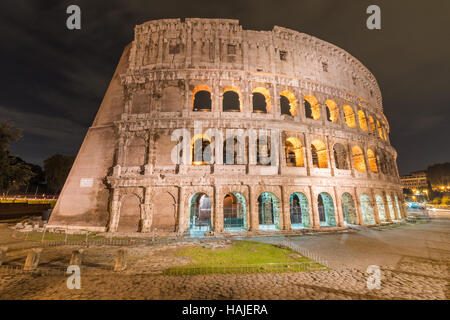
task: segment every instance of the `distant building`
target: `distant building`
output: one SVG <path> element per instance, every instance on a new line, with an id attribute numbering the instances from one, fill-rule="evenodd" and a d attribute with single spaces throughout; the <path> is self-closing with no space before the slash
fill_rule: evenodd
<path id="1" fill-rule="evenodd" d="M 409 175 L 401 176 L 400 179 L 404 189 L 417 189 L 424 188 L 428 187 L 427 179 L 427 175 L 426 171 L 416 171 L 418 172 L 414 172 Z"/>

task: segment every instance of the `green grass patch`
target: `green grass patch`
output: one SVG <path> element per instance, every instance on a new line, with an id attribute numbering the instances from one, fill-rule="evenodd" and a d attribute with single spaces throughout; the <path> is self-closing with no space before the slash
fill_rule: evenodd
<path id="1" fill-rule="evenodd" d="M 164 274 L 200 274 L 223 273 L 244 273 L 267 272 L 280 272 L 309 271 L 326 268 L 325 267 L 287 248 L 278 247 L 274 245 L 247 241 L 233 241 L 231 246 L 213 249 L 198 246 L 180 249 L 174 254 L 178 256 L 187 258 L 192 261 L 185 266 L 169 268 L 165 270 Z"/>

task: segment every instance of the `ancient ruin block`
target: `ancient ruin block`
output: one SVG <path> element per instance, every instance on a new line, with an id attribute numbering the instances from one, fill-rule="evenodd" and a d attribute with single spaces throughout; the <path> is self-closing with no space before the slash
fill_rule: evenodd
<path id="1" fill-rule="evenodd" d="M 126 250 L 124 249 L 119 249 L 117 252 L 115 262 L 114 271 L 119 272 L 125 270 L 127 266 L 126 261 Z"/>
<path id="2" fill-rule="evenodd" d="M 3 264 L 6 258 L 6 254 L 8 249 L 7 247 L 0 247 L 0 267 Z"/>
<path id="3" fill-rule="evenodd" d="M 82 266 L 83 255 L 84 249 L 79 249 L 77 250 L 73 250 L 72 253 L 71 258 L 69 264 L 70 265 L 76 265 L 80 267 Z"/>
<path id="4" fill-rule="evenodd" d="M 26 271 L 32 271 L 36 269 L 37 269 L 39 262 L 40 256 L 43 249 L 41 248 L 36 248 L 32 249 L 28 252 L 23 270 Z"/>

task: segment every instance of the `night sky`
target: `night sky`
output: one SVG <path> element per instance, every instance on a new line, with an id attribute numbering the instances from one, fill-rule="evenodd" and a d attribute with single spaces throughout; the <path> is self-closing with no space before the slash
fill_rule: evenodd
<path id="1" fill-rule="evenodd" d="M 153 19 L 194 17 L 203 18 L 238 18 L 245 29 L 270 30 L 276 25 L 307 33 L 334 44 L 346 50 L 370 69 L 377 79 L 382 91 L 384 112 L 391 126 L 391 142 L 398 152 L 398 165 L 401 174 L 423 169 L 434 163 L 450 161 L 449 135 L 450 101 L 450 0 L 405 1 L 323 0 L 264 1 L 260 0 L 220 1 L 169 1 L 100 1 L 2 0 L 0 6 L 0 63 L 1 67 L 0 88 L 0 120 L 13 120 L 16 126 L 23 129 L 23 140 L 12 144 L 12 152 L 27 161 L 42 165 L 43 160 L 56 153 L 76 155 L 87 129 L 91 125 L 124 47 L 133 39 L 134 26 Z M 66 28 L 66 8 L 71 4 L 80 5 L 82 13 L 82 30 L 72 32 Z M 374 3 L 381 7 L 381 30 L 367 30 L 366 25 L 366 7 Z"/>

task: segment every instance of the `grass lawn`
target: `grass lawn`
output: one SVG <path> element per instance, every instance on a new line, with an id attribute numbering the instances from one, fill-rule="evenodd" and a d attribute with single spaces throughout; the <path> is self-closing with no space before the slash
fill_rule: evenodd
<path id="1" fill-rule="evenodd" d="M 233 241 L 231 246 L 213 249 L 198 246 L 180 249 L 175 254 L 178 256 L 187 258 L 192 261 L 185 266 L 169 268 L 165 270 L 165 274 L 197 274 L 220 273 L 243 273 L 266 272 L 280 272 L 307 271 L 320 269 L 324 269 L 325 267 L 287 248 L 282 248 L 269 244 L 246 241 Z"/>

